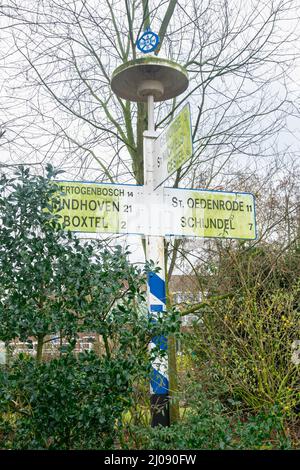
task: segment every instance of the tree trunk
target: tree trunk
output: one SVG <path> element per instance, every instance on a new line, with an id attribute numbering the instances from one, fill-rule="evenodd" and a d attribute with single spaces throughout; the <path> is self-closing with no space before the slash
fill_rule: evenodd
<path id="1" fill-rule="evenodd" d="M 44 343 L 44 336 L 43 334 L 39 334 L 37 337 L 38 340 L 37 347 L 36 362 L 38 363 L 42 362 L 43 347 Z"/>
<path id="2" fill-rule="evenodd" d="M 179 411 L 179 402 L 177 398 L 178 386 L 177 360 L 176 353 L 176 341 L 174 336 L 170 335 L 168 338 L 168 358 L 169 380 L 170 412 L 170 424 L 173 424 L 179 421 L 180 416 Z M 170 303 L 169 287 L 167 269 L 167 245 L 165 242 L 165 255 L 166 277 L 166 303 L 167 311 L 170 307 L 171 301 Z"/>

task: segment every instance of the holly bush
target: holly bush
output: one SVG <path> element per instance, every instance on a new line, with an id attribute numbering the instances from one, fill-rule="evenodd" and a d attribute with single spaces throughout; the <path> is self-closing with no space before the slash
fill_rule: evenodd
<path id="1" fill-rule="evenodd" d="M 28 169 L 21 167 L 13 177 L 2 176 L 0 180 L 0 265 L 1 275 L 0 298 L 0 340 L 5 342 L 8 350 L 12 350 L 15 340 L 37 345 L 36 354 L 13 354 L 10 360 L 0 371 L 0 444 L 2 448 L 51 449 L 110 448 L 117 445 L 123 415 L 132 406 L 134 386 L 149 376 L 151 361 L 161 353 L 156 347 L 149 352 L 148 345 L 151 337 L 176 330 L 178 326 L 176 315 L 172 313 L 154 322 L 142 312 L 141 305 L 145 304 L 145 272 L 128 262 L 128 251 L 118 247 L 110 248 L 103 242 L 96 240 L 82 242 L 60 224 L 59 212 L 54 215 L 51 211 L 59 196 L 59 188 L 52 179 L 59 174 L 49 164 L 47 177 L 31 175 Z M 95 335 L 94 351 L 75 354 L 75 346 L 80 333 L 91 334 Z M 57 348 L 56 357 L 45 358 L 44 348 L 54 335 L 64 347 Z"/>
<path id="2" fill-rule="evenodd" d="M 2 435 L 2 448 L 25 449 L 105 449 L 112 448 L 118 431 L 117 426 L 122 414 L 131 404 L 130 393 L 130 383 L 131 375 L 134 371 L 134 363 L 126 359 L 116 359 L 100 358 L 93 351 L 81 353 L 77 356 L 70 353 L 39 364 L 31 357 L 20 356 L 9 369 L 5 369 L 0 372 L 1 389 L 0 394 L 0 405 L 2 413 L 1 425 Z"/>

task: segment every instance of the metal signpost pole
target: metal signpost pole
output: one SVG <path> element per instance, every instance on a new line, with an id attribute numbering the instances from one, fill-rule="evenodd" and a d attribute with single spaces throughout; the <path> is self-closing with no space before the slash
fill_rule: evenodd
<path id="1" fill-rule="evenodd" d="M 159 269 L 159 272 L 149 272 L 147 281 L 148 295 L 148 305 L 149 313 L 155 322 L 156 315 L 163 315 L 166 309 L 166 293 L 165 270 L 164 241 L 164 237 L 148 235 L 146 238 L 146 261 L 152 260 Z M 152 365 L 152 369 L 150 385 L 150 395 L 152 426 L 156 426 L 160 424 L 164 426 L 169 426 L 170 422 L 169 415 L 169 391 L 168 368 L 168 355 L 155 361 Z M 154 153 L 154 141 L 157 136 L 154 127 L 154 97 L 149 95 L 147 99 L 148 103 L 148 130 L 144 132 L 144 184 L 151 195 L 154 189 L 153 175 Z M 157 336 L 151 340 L 150 348 L 157 346 L 159 349 L 167 352 L 167 338 L 163 336 Z"/>
<path id="2" fill-rule="evenodd" d="M 149 312 L 152 317 L 153 321 L 165 312 L 166 300 L 165 265 L 164 254 L 164 228 L 164 216 L 162 208 L 163 202 L 163 188 L 155 189 L 154 176 L 156 170 L 155 161 L 161 158 L 161 149 L 155 150 L 154 143 L 157 137 L 154 126 L 154 101 L 165 101 L 177 97 L 188 88 L 188 79 L 186 70 L 178 64 L 172 61 L 156 57 L 143 57 L 128 62 L 119 66 L 112 75 L 111 84 L 112 91 L 120 98 L 131 101 L 148 103 L 148 130 L 144 132 L 144 183 L 143 190 L 149 213 L 150 224 L 145 221 L 146 259 L 151 260 L 161 269 L 157 272 L 150 272 L 148 278 L 148 300 Z M 152 426 L 160 425 L 169 426 L 169 406 L 168 359 L 166 358 L 153 362 L 151 381 L 151 404 Z M 137 42 L 143 52 L 150 52 L 148 47 L 152 39 L 157 39 L 157 35 L 148 31 Z M 157 345 L 161 350 L 167 350 L 167 338 L 160 336 L 152 339 L 151 346 Z"/>

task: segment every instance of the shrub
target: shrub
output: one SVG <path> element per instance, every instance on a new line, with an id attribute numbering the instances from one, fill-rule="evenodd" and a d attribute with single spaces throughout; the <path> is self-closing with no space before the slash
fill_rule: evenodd
<path id="1" fill-rule="evenodd" d="M 147 427 L 131 427 L 128 431 L 128 447 L 132 446 L 141 449 L 165 450 L 174 449 L 180 450 L 187 449 L 215 450 L 220 449 L 266 449 L 275 448 L 288 449 L 292 446 L 283 429 L 283 417 L 277 406 L 256 415 L 246 414 L 236 409 L 234 411 L 225 406 L 221 401 L 204 393 L 203 389 L 198 384 L 193 386 L 193 399 L 190 403 L 190 407 L 183 420 L 179 423 L 166 428 L 159 427 L 154 429 Z"/>
<path id="2" fill-rule="evenodd" d="M 277 404 L 287 414 L 292 413 L 299 400 L 299 367 L 291 361 L 291 349 L 293 341 L 299 338 L 299 312 L 300 284 L 297 276 L 292 276 L 291 271 L 298 272 L 299 266 L 294 261 L 295 257 L 299 259 L 299 255 L 296 251 L 293 258 L 290 253 L 276 266 L 277 257 L 261 249 L 249 254 L 233 252 L 228 260 L 224 259 L 219 268 L 224 275 L 224 286 L 221 279 L 217 292 L 223 294 L 222 300 L 214 299 L 213 288 L 216 279 L 211 279 L 211 291 L 207 298 L 207 304 L 201 313 L 201 321 L 194 329 L 189 338 L 189 347 L 193 352 L 192 358 L 195 375 L 199 381 L 213 372 L 218 381 L 226 383 L 228 395 L 242 402 L 247 409 L 258 412 Z M 227 294 L 222 289 L 222 285 L 228 289 Z M 225 264 L 229 267 L 225 275 Z M 214 380 L 209 386 L 214 387 Z"/>
<path id="3" fill-rule="evenodd" d="M 122 413 L 131 405 L 131 387 L 130 380 L 132 372 L 132 363 L 127 360 L 109 360 L 105 358 L 100 358 L 93 352 L 80 353 L 77 357 L 71 354 L 64 355 L 47 362 L 37 364 L 33 358 L 19 357 L 10 368 L 0 370 L 0 408 L 2 415 L 2 430 L 1 447 L 8 449 L 107 449 L 114 447 L 116 434 Z"/>
<path id="4" fill-rule="evenodd" d="M 111 448 L 117 444 L 122 424 L 122 417 L 132 404 L 133 386 L 149 377 L 152 360 L 164 352 L 157 347 L 148 352 L 149 338 L 177 330 L 178 325 L 177 316 L 172 313 L 153 322 L 140 308 L 145 302 L 145 273 L 128 262 L 128 252 L 120 247 L 109 248 L 98 240 L 82 243 L 70 232 L 65 232 L 59 221 L 59 214 L 53 215 L 51 211 L 51 199 L 56 199 L 58 188 L 50 179 L 58 173 L 48 166 L 48 178 L 31 176 L 27 169 L 21 167 L 14 178 L 7 179 L 4 175 L 0 180 L 0 267 L 1 275 L 0 298 L 0 340 L 5 341 L 9 350 L 16 339 L 31 344 L 33 340 L 37 341 L 37 350 L 34 358 L 22 354 L 17 358 L 13 357 L 0 373 L 1 446 L 10 449 L 54 449 Z M 97 339 L 94 352 L 75 355 L 74 350 L 79 333 L 95 333 Z M 43 353 L 44 345 L 53 335 L 66 344 L 55 352 L 58 357 L 46 359 Z"/>

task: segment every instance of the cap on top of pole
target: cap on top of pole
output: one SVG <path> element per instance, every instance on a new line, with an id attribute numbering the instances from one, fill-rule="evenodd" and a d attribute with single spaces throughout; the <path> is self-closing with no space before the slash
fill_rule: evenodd
<path id="1" fill-rule="evenodd" d="M 113 73 L 111 81 L 111 87 L 113 92 L 118 96 L 127 100 L 139 102 L 146 102 L 149 95 L 153 96 L 155 101 L 164 101 L 176 97 L 185 91 L 188 86 L 188 76 L 185 68 L 175 62 L 165 59 L 151 56 L 136 59 L 125 63 L 118 67 Z"/>

